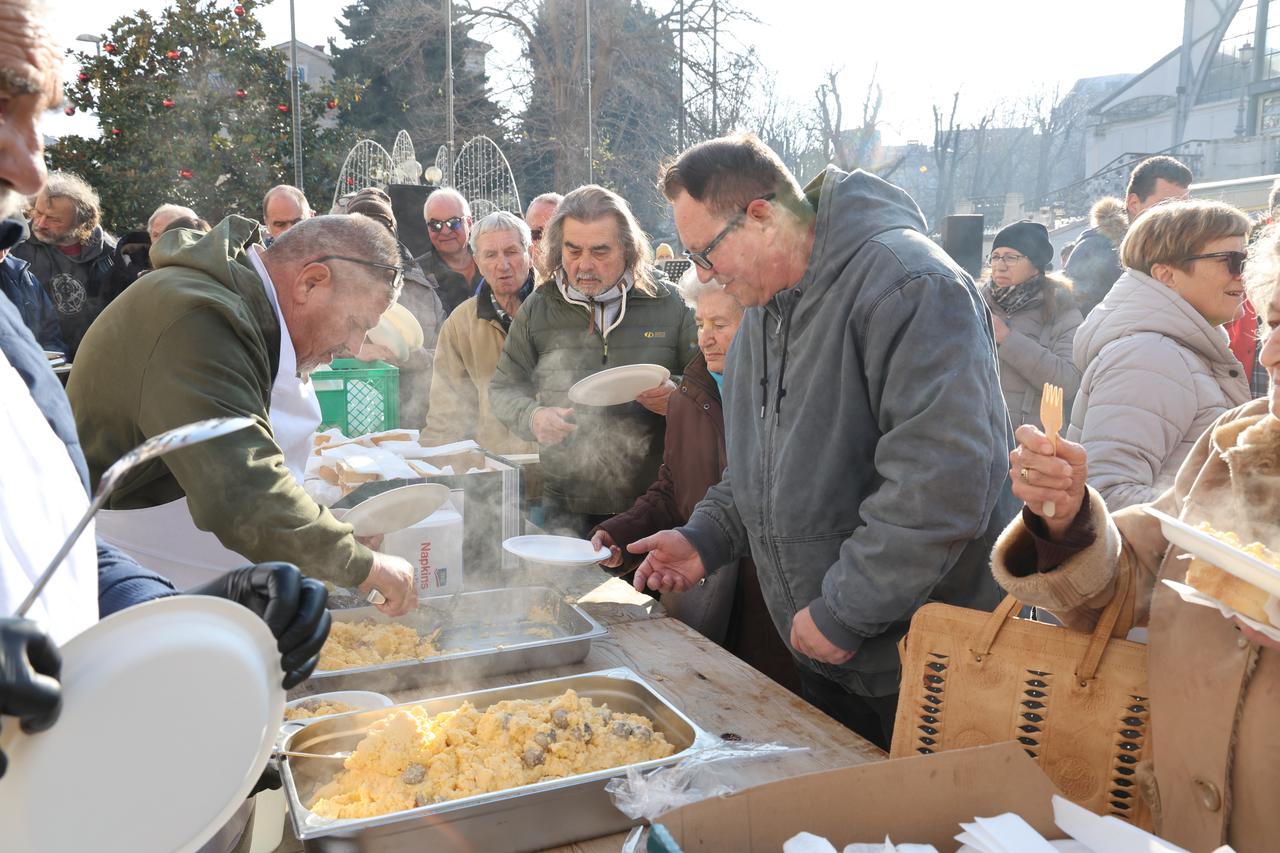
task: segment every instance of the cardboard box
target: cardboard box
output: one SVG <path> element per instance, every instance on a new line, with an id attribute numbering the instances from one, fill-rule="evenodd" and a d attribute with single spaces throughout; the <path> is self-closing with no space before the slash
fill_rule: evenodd
<path id="1" fill-rule="evenodd" d="M 838 851 L 848 843 L 882 841 L 887 835 L 896 843 L 929 843 L 941 851 L 956 851 L 960 845 L 953 838 L 961 831 L 960 822 L 1014 811 L 1048 839 L 1063 837 L 1054 822 L 1051 800 L 1056 791 L 1051 781 L 1017 743 L 1007 743 L 879 762 L 801 776 L 757 786 L 724 798 L 705 800 L 670 812 L 658 819 L 684 853 L 700 851 L 781 851 L 785 841 L 803 830 L 829 839 Z"/>

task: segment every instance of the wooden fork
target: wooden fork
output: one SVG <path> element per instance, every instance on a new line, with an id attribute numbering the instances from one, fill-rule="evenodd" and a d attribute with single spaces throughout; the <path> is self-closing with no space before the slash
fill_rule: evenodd
<path id="1" fill-rule="evenodd" d="M 1063 421 L 1063 392 L 1062 388 L 1046 383 L 1043 390 L 1040 412 L 1040 418 L 1046 434 L 1050 440 L 1053 452 L 1056 456 L 1058 440 Z M 1047 500 L 1043 505 L 1042 515 L 1051 519 L 1056 514 L 1056 508 L 1053 502 Z"/>

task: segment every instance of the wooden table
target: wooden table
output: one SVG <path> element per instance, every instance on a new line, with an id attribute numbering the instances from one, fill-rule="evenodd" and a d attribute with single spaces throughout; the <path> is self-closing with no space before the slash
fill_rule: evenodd
<path id="1" fill-rule="evenodd" d="M 774 742 L 809 750 L 776 758 L 740 762 L 735 772 L 746 786 L 802 774 L 885 759 L 885 753 L 677 620 L 665 616 L 659 604 L 615 578 L 602 583 L 599 569 L 523 577 L 521 582 L 553 586 L 573 595 L 587 612 L 610 629 L 610 636 L 594 642 L 590 653 L 581 664 L 483 679 L 468 688 L 478 690 L 617 667 L 630 667 L 707 732 L 723 736 L 732 735 L 748 742 Z M 554 853 L 617 853 L 627 835 L 619 834 L 556 848 Z M 286 826 L 285 840 L 275 853 L 301 850 Z M 398 703 L 424 698 L 421 690 L 391 694 Z"/>

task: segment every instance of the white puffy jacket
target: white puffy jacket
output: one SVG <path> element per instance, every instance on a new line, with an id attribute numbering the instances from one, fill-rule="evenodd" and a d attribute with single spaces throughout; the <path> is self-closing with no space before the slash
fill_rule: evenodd
<path id="1" fill-rule="evenodd" d="M 1190 303 L 1155 278 L 1128 268 L 1077 331 L 1074 344 L 1074 361 L 1084 374 L 1072 411 L 1068 439 L 1082 443 L 1088 451 L 1089 483 L 1101 493 L 1112 511 L 1153 500 L 1171 485 L 1178 468 L 1200 435 L 1225 411 L 1251 399 L 1242 366 L 1228 347 L 1226 330 L 1211 325 Z"/>

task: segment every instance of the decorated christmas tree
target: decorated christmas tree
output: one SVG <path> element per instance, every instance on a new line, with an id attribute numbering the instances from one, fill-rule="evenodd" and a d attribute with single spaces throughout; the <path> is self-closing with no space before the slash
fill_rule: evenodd
<path id="1" fill-rule="evenodd" d="M 175 0 L 156 17 L 144 11 L 118 19 L 105 34 L 100 54 L 73 53 L 81 69 L 66 82 L 66 109 L 96 113 L 100 137 L 66 136 L 48 149 L 50 167 L 73 171 L 85 177 L 101 194 L 106 225 L 117 233 L 143 226 L 151 211 L 164 201 L 188 205 L 213 223 L 232 212 L 258 219 L 261 197 L 270 185 L 293 182 L 292 118 L 286 58 L 266 45 L 253 0 L 237 4 L 223 0 Z M 320 120 L 339 106 L 341 94 L 304 87 L 300 103 L 305 189 L 314 206 L 325 212 L 342 157 L 353 138 L 339 128 L 321 128 Z"/>

